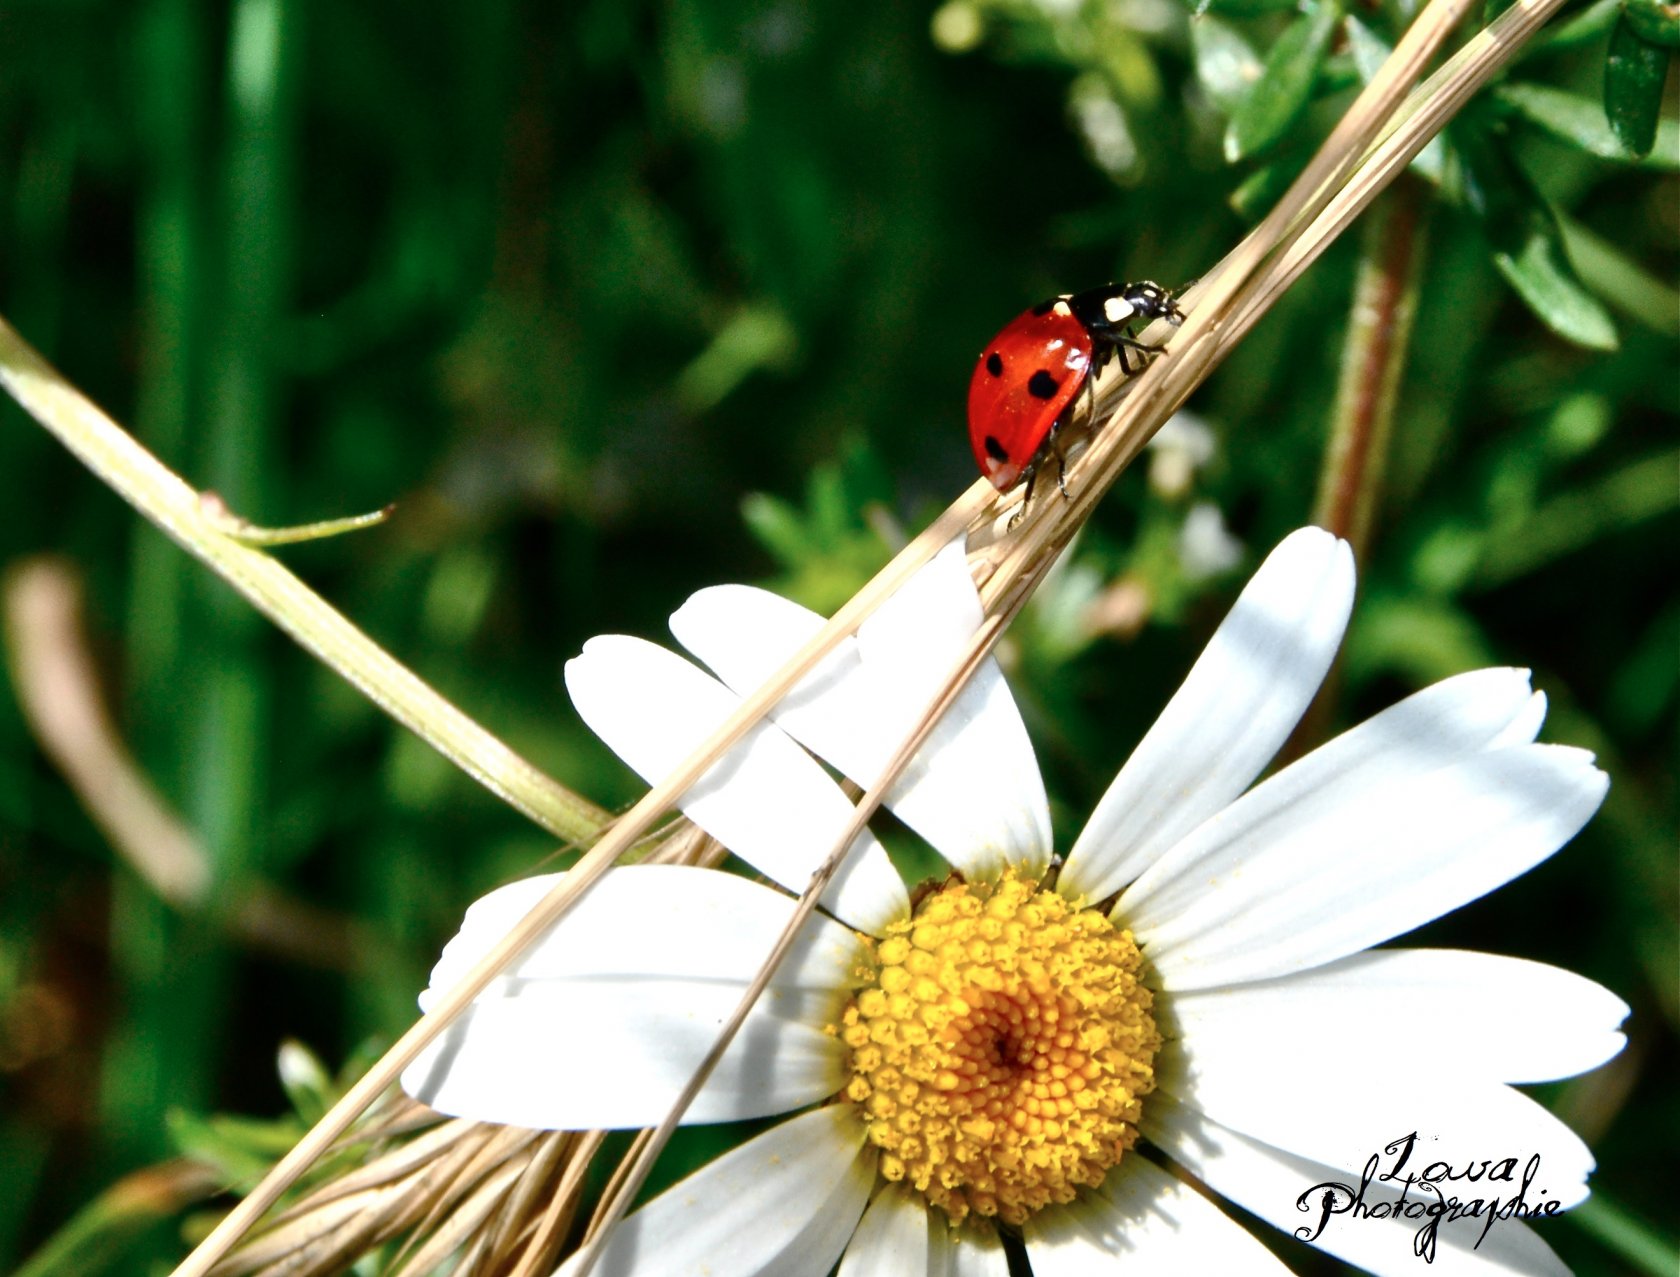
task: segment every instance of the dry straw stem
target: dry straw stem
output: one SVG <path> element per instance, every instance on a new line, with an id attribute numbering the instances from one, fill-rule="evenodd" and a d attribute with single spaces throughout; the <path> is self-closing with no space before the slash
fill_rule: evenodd
<path id="1" fill-rule="evenodd" d="M 452 705 L 324 601 L 277 560 L 243 541 L 248 525 L 230 535 L 228 514 L 168 469 L 61 376 L 6 322 L 0 319 L 0 382 L 22 407 L 122 497 L 235 588 L 262 613 L 385 710 L 505 801 L 562 840 L 581 843 L 596 834 L 608 815 L 549 778 Z"/>
<path id="2" fill-rule="evenodd" d="M 996 543 L 1003 553 L 981 558 L 987 618 L 940 694 L 882 776 L 860 800 L 854 817 L 807 889 L 783 934 L 697 1073 L 615 1191 L 607 1194 L 592 1225 L 575 1277 L 588 1277 L 607 1232 L 623 1214 L 662 1147 L 761 993 L 850 844 L 902 770 L 1119 472 L 1274 301 L 1539 26 L 1561 0 L 1521 3 L 1406 102 L 1406 92 L 1469 10 L 1468 0 L 1435 0 L 1418 19 L 1277 207 L 1187 298 L 1191 310 L 1173 344 L 1174 358 L 1160 360 L 1136 380 L 1119 413 L 1068 471 L 1074 490 L 1069 501 L 1045 500 L 1027 514 L 1019 536 Z M 1386 127 L 1390 134 L 1381 147 L 1371 148 Z"/>
<path id="3" fill-rule="evenodd" d="M 629 1148 L 621 1159 L 603 1188 L 600 1202 L 585 1229 L 581 1249 L 588 1250 L 612 1227 L 619 1215 L 611 1209 L 618 1201 L 632 1197 L 638 1185 L 634 1181 L 638 1173 L 658 1155 L 656 1148 L 652 1157 L 644 1156 L 650 1145 L 662 1132 L 654 1130 L 643 1130 L 636 1133 Z M 586 1273 L 593 1262 L 593 1258 L 584 1260 L 583 1268 Z M 709 1072 L 709 1062 L 702 1066 L 702 1073 Z"/>
<path id="4" fill-rule="evenodd" d="M 392 1274 L 429 1272 L 458 1249 L 475 1250 L 484 1271 L 507 1272 L 512 1263 L 552 1267 L 564 1227 L 575 1208 L 579 1189 L 566 1158 L 588 1138 L 571 1133 L 535 1132 L 458 1120 L 443 1121 L 424 1107 L 403 1100 L 390 1120 L 357 1133 L 356 1141 L 405 1133 L 419 1113 L 431 1128 L 405 1143 L 394 1143 L 357 1168 L 327 1180 L 275 1219 L 214 1269 L 215 1277 L 325 1277 L 349 1270 L 365 1252 L 407 1234 L 407 1248 L 392 1260 Z M 456 1271 L 475 1271 L 463 1263 Z"/>
<path id="5" fill-rule="evenodd" d="M 859 833 L 881 805 L 886 794 L 1002 635 L 1010 617 L 996 614 L 983 621 L 936 696 L 890 760 L 879 779 L 858 800 L 852 816 L 800 898 L 759 971 L 669 1113 L 633 1157 L 616 1186 L 603 1199 L 589 1228 L 589 1239 L 581 1249 L 574 1277 L 588 1277 L 613 1226 L 622 1218 L 680 1120 L 723 1055 L 780 964 Z"/>
<path id="6" fill-rule="evenodd" d="M 8 570 L 1 591 L 8 665 L 23 713 L 38 744 L 59 770 L 116 852 L 161 899 L 178 908 L 198 907 L 213 887 L 209 858 L 195 836 L 155 790 L 125 746 L 99 692 L 97 672 L 81 627 L 82 595 L 77 576 L 67 562 L 36 557 Z"/>
<path id="7" fill-rule="evenodd" d="M 738 708 L 680 768 L 653 788 L 623 815 L 534 908 L 471 970 L 441 995 L 432 1010 L 415 1023 L 233 1209 L 177 1269 L 175 1277 L 202 1277 L 313 1162 L 325 1153 L 361 1112 L 396 1082 L 401 1072 L 518 954 L 568 911 L 582 895 L 723 754 L 739 741 L 801 677 L 944 544 L 966 527 L 980 508 L 984 495 L 976 488 L 946 511 L 853 599 L 773 678 Z"/>
<path id="8" fill-rule="evenodd" d="M 1555 6 L 1558 0 L 1524 0 L 1495 25 L 1477 56 L 1465 59 L 1420 102 L 1403 129 L 1353 172 L 1414 79 L 1469 7 L 1465 0 L 1433 0 L 1278 209 L 1187 297 L 1188 316 L 1167 357 L 1136 380 L 1117 419 L 1069 469 L 1072 500 L 1037 502 L 1014 537 L 996 543 L 978 565 L 989 619 L 933 712 L 954 700 L 963 680 L 1127 463 L 1284 287 L 1404 164 L 1464 99 L 1490 77 Z M 178 1277 L 201 1277 L 425 1047 L 522 949 L 562 916 L 574 901 L 834 646 L 948 540 L 977 522 L 990 503 L 991 490 L 979 481 L 899 555 L 774 677 L 748 699 L 680 768 L 645 795 L 517 926 L 373 1067 L 177 1270 Z M 92 467 L 324 659 L 374 696 L 367 678 L 346 667 L 293 612 L 326 607 L 286 573 L 279 591 L 252 588 L 274 562 L 201 526 L 195 494 L 166 471 L 168 503 L 153 510 L 129 482 L 137 469 L 158 464 L 66 385 L 7 328 L 0 324 L 0 380 Z M 889 769 L 866 796 L 854 824 L 860 828 L 897 772 Z M 1313 240 L 1300 239 L 1280 253 L 1289 234 L 1314 217 Z M 503 778 L 468 768 L 494 790 L 508 794 Z M 58 429 L 67 418 L 78 428 Z"/>
<path id="9" fill-rule="evenodd" d="M 1405 94 L 1471 7 L 1470 0 L 1434 0 L 1421 13 L 1299 177 L 1261 224 L 1182 298 L 1186 319 L 1176 334 L 1159 322 L 1144 335 L 1157 341 L 1171 336 L 1171 354 L 1119 387 L 1127 392 L 1119 410 L 1068 468 L 1069 502 L 1045 501 L 1026 511 L 1017 535 L 996 545 L 988 558 L 992 574 L 981 590 L 989 613 L 1033 578 L 1027 567 L 1059 554 L 1118 476 L 1170 414 L 1178 408 L 1279 297 L 1462 106 L 1560 5 L 1562 0 L 1520 0 L 1409 98 Z M 1109 378 L 1104 401 L 1111 401 L 1116 378 Z"/>
<path id="10" fill-rule="evenodd" d="M 572 1132 L 548 1133 L 534 1152 L 528 1169 L 512 1189 L 500 1211 L 496 1227 L 488 1231 L 486 1257 L 493 1271 L 505 1271 L 510 1261 L 519 1253 L 518 1272 L 551 1268 L 581 1196 L 581 1180 L 566 1173 L 579 1164 L 578 1147 L 589 1137 Z M 576 1185 L 571 1192 L 559 1191 L 561 1179 L 571 1179 Z M 463 1265 L 456 1271 L 469 1272 Z"/>
<path id="11" fill-rule="evenodd" d="M 23 714 L 35 738 L 115 851 L 160 899 L 181 910 L 210 911 L 244 943 L 298 961 L 337 970 L 357 970 L 373 951 L 372 938 L 352 920 L 304 904 L 259 881 L 241 882 L 232 900 L 215 891 L 210 858 L 196 837 L 155 789 L 127 747 L 106 708 L 96 668 L 82 625 L 82 595 L 78 574 L 66 561 L 34 556 L 9 569 L 0 583 L 0 616 L 5 631 L 7 661 Z"/>
<path id="12" fill-rule="evenodd" d="M 432 1209 L 411 1226 L 409 1248 L 393 1266 L 391 1277 L 406 1277 L 431 1271 L 460 1249 L 479 1250 L 487 1246 L 497 1229 L 482 1227 L 493 1217 L 527 1169 L 531 1153 L 549 1134 L 503 1127 L 497 1133 L 463 1169 L 460 1179 L 472 1187 L 458 1201 L 436 1203 Z M 470 1255 L 460 1265 L 466 1271 L 472 1271 Z"/>
<path id="13" fill-rule="evenodd" d="M 1471 38 L 1420 90 L 1411 95 L 1385 127 L 1379 142 L 1293 245 L 1287 246 L 1275 270 L 1242 301 L 1237 320 L 1247 325 L 1299 277 L 1328 243 L 1333 241 L 1371 201 L 1423 149 L 1474 94 L 1482 89 L 1561 6 L 1564 0 L 1520 0 L 1485 29 Z"/>

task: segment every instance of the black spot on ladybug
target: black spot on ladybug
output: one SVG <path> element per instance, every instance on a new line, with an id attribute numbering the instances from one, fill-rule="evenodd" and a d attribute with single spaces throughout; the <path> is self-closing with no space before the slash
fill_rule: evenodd
<path id="1" fill-rule="evenodd" d="M 995 461 L 1002 462 L 1008 460 L 1008 454 L 995 435 L 987 435 L 984 440 L 984 446 L 988 455 Z"/>
<path id="2" fill-rule="evenodd" d="M 1033 397 L 1045 400 L 1053 398 L 1058 390 L 1059 382 L 1046 371 L 1041 369 L 1032 374 L 1027 383 L 1027 390 Z"/>
<path id="3" fill-rule="evenodd" d="M 1050 312 L 1056 304 L 1059 298 L 1052 298 L 1041 303 L 1033 307 L 1030 313 L 1034 316 L 1040 317 Z"/>
<path id="4" fill-rule="evenodd" d="M 985 364 L 988 373 L 994 377 L 1002 376 L 1003 370 L 1003 362 L 1000 355 L 994 351 L 987 356 Z"/>

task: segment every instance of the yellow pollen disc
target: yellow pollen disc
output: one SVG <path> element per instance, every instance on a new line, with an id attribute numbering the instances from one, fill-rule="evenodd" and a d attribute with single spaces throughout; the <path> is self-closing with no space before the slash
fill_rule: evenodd
<path id="1" fill-rule="evenodd" d="M 1153 1020 L 1151 994 L 1138 980 L 1142 959 L 1130 933 L 1009 871 L 998 883 L 949 884 L 926 899 L 913 918 L 893 925 L 874 949 L 873 983 L 855 994 L 836 1029 L 850 1051 L 851 1078 L 844 1095 L 859 1106 L 887 1179 L 908 1182 L 957 1223 L 973 1212 L 1017 1226 L 1046 1204 L 1071 1202 L 1079 1185 L 1096 1186 L 1135 1142 L 1142 1098 L 1154 1088 L 1153 1059 L 1162 1039 Z"/>

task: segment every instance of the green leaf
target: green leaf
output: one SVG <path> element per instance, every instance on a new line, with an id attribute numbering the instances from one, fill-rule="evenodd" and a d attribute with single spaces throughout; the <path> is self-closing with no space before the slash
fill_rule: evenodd
<path id="1" fill-rule="evenodd" d="M 1351 628 L 1341 654 L 1349 684 L 1356 687 L 1383 676 L 1399 676 L 1415 686 L 1423 686 L 1463 670 L 1494 664 L 1496 649 L 1474 620 L 1440 597 L 1375 592 L 1361 600 L 1356 624 Z M 1453 534 L 1445 529 L 1433 541 L 1445 541 Z"/>
<path id="2" fill-rule="evenodd" d="M 1674 480 L 1680 465 L 1680 451 L 1671 450 L 1640 458 L 1587 484 L 1553 497 L 1512 526 L 1488 534 L 1472 583 L 1478 589 L 1492 588 L 1516 578 L 1546 569 L 1559 559 L 1597 541 L 1671 515 L 1680 505 L 1680 488 Z"/>
<path id="3" fill-rule="evenodd" d="M 1606 708 L 1610 717 L 1640 734 L 1657 730 L 1670 705 L 1680 701 L 1680 662 L 1674 661 L 1674 653 L 1680 650 L 1680 601 L 1675 601 L 1656 617 L 1634 641 L 1628 654 L 1613 674 L 1607 689 Z M 1676 1271 L 1680 1266 L 1678 1258 L 1667 1271 Z"/>
<path id="4" fill-rule="evenodd" d="M 108 1187 L 57 1229 L 14 1273 L 12 1277 L 99 1277 L 103 1274 L 152 1270 L 145 1260 L 144 1239 L 160 1222 L 172 1220 L 185 1208 L 206 1200 L 221 1188 L 220 1180 L 206 1167 L 184 1160 L 176 1160 L 138 1169 Z"/>
<path id="5" fill-rule="evenodd" d="M 1538 127 L 1598 157 L 1624 163 L 1636 160 L 1613 130 L 1601 104 L 1587 97 L 1544 85 L 1524 82 L 1506 85 L 1496 91 L 1498 100 Z M 1657 125 L 1657 143 L 1643 162 L 1645 166 L 1668 171 L 1680 170 L 1680 127 L 1672 120 L 1662 120 Z"/>
<path id="6" fill-rule="evenodd" d="M 229 1181 L 256 1180 L 297 1140 L 303 1128 L 290 1116 L 269 1120 L 223 1115 L 207 1117 L 177 1110 L 166 1115 L 170 1140 L 185 1156 L 215 1166 Z"/>
<path id="7" fill-rule="evenodd" d="M 1263 149 L 1281 138 L 1302 113 L 1308 103 L 1333 34 L 1342 14 L 1337 0 L 1324 0 L 1315 8 L 1294 21 L 1271 48 L 1264 62 L 1261 76 L 1232 116 L 1225 141 L 1226 159 L 1234 161 Z"/>
<path id="8" fill-rule="evenodd" d="M 1463 163 L 1465 205 L 1480 216 L 1492 245 L 1495 267 L 1541 321 L 1562 338 L 1589 349 L 1610 350 L 1618 346 L 1615 325 L 1605 307 L 1579 281 L 1566 255 L 1555 215 L 1531 182 L 1479 128 L 1460 128 L 1453 134 Z"/>
<path id="9" fill-rule="evenodd" d="M 1606 35 L 1620 17 L 1621 0 L 1596 0 L 1596 2 L 1573 16 L 1553 23 L 1533 38 L 1519 56 L 1519 61 L 1526 62 L 1538 56 L 1596 43 Z"/>
<path id="10" fill-rule="evenodd" d="M 751 375 L 763 368 L 785 369 L 797 351 L 798 337 L 793 325 L 774 304 L 748 305 L 727 321 L 704 350 L 685 367 L 674 383 L 677 400 L 686 413 L 699 414 L 715 408 Z"/>
<path id="11" fill-rule="evenodd" d="M 1294 152 L 1259 169 L 1247 177 L 1230 196 L 1230 204 L 1234 211 L 1249 221 L 1258 221 L 1279 198 L 1305 167 L 1308 157 L 1305 152 Z"/>
<path id="12" fill-rule="evenodd" d="M 1656 137 L 1664 84 L 1671 55 L 1663 49 L 1642 39 L 1625 15 L 1611 34 L 1604 76 L 1604 105 L 1610 126 L 1627 151 L 1636 156 L 1644 156 L 1652 150 Z"/>
<path id="13" fill-rule="evenodd" d="M 337 1096 L 332 1078 L 320 1060 L 308 1047 L 293 1038 L 282 1042 L 278 1053 L 277 1072 L 281 1085 L 294 1109 L 303 1120 L 311 1125 L 323 1117 Z"/>
<path id="14" fill-rule="evenodd" d="M 1516 250 L 1495 250 L 1495 266 L 1534 312 L 1556 334 L 1582 347 L 1606 351 L 1618 348 L 1616 328 L 1606 308 L 1580 284 L 1564 252 L 1558 232 L 1549 212 L 1538 211 L 1528 221 Z"/>
<path id="15" fill-rule="evenodd" d="M 1392 46 L 1356 16 L 1349 15 L 1344 27 L 1348 51 L 1363 82 L 1369 83 L 1392 52 Z"/>
<path id="16" fill-rule="evenodd" d="M 1193 5 L 1196 15 L 1213 14 L 1241 18 L 1254 17 L 1294 10 L 1298 7 L 1298 0 L 1204 0 Z"/>
<path id="17" fill-rule="evenodd" d="M 1680 291 L 1666 276 L 1650 270 L 1623 249 L 1560 212 L 1558 219 L 1568 257 L 1591 290 L 1619 311 L 1671 339 L 1680 339 Z"/>
<path id="18" fill-rule="evenodd" d="M 811 551 L 812 545 L 799 511 L 792 504 L 767 494 L 751 493 L 741 500 L 741 516 L 749 532 L 765 550 L 785 566 L 795 566 Z"/>
<path id="19" fill-rule="evenodd" d="M 1314 86 L 1314 93 L 1319 96 L 1330 96 L 1344 91 L 1359 89 L 1366 81 L 1352 57 L 1338 51 L 1327 56 L 1320 66 L 1319 76 Z"/>
<path id="20" fill-rule="evenodd" d="M 1624 19 L 1635 35 L 1650 44 L 1673 50 L 1680 49 L 1680 4 L 1670 3 L 1665 4 L 1658 0 L 1625 0 L 1623 8 Z"/>
<path id="21" fill-rule="evenodd" d="M 1199 14 L 1190 21 L 1190 34 L 1196 73 L 1200 83 L 1216 106 L 1229 114 L 1236 110 L 1262 74 L 1262 62 L 1249 41 L 1231 24 L 1209 14 Z"/>

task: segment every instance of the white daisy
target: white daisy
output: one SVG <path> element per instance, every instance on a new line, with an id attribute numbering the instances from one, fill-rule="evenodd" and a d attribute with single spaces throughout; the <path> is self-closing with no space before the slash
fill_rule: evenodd
<path id="1" fill-rule="evenodd" d="M 1592 1158 L 1580 1139 L 1510 1084 L 1575 1075 L 1616 1053 L 1627 1008 L 1611 993 L 1568 972 L 1516 959 L 1456 951 L 1371 948 L 1488 892 L 1558 850 L 1601 803 L 1607 780 L 1582 750 L 1533 743 L 1545 709 L 1523 670 L 1483 669 L 1425 689 L 1253 787 L 1325 676 L 1352 606 L 1353 562 L 1346 544 L 1307 528 L 1271 554 L 1057 868 L 1044 789 L 1021 718 L 995 665 L 985 666 L 887 799 L 894 813 L 951 864 L 950 878 L 913 898 L 867 831 L 685 1121 L 696 1123 L 796 1114 L 657 1196 L 615 1230 L 596 1272 L 633 1274 L 1006 1275 L 1006 1236 L 1021 1240 L 1035 1275 L 1286 1272 L 1249 1232 L 1167 1166 L 1318 1247 L 1377 1272 L 1420 1273 L 1414 1247 L 1434 1236 L 1433 1273 L 1563 1272 L 1551 1250 L 1510 1210 L 1428 1227 L 1435 1194 L 1567 1207 L 1584 1199 Z M 656 1125 L 740 997 L 793 906 L 782 891 L 723 871 L 649 866 L 616 868 L 405 1073 L 404 1087 L 439 1110 L 484 1121 L 558 1130 Z M 981 617 L 960 546 L 950 546 L 841 647 L 684 799 L 683 811 L 768 878 L 797 893 L 840 832 L 849 803 L 812 754 L 863 785 L 875 777 Z M 633 637 L 598 637 L 567 668 L 568 689 L 588 725 L 650 782 L 666 774 L 820 625 L 820 618 L 761 590 L 729 586 L 699 592 L 671 620 L 677 639 L 716 674 Z M 435 968 L 423 1004 L 467 970 L 553 883 L 537 877 L 477 901 Z M 1423 1182 L 1360 1182 L 1368 1161 Z"/>

